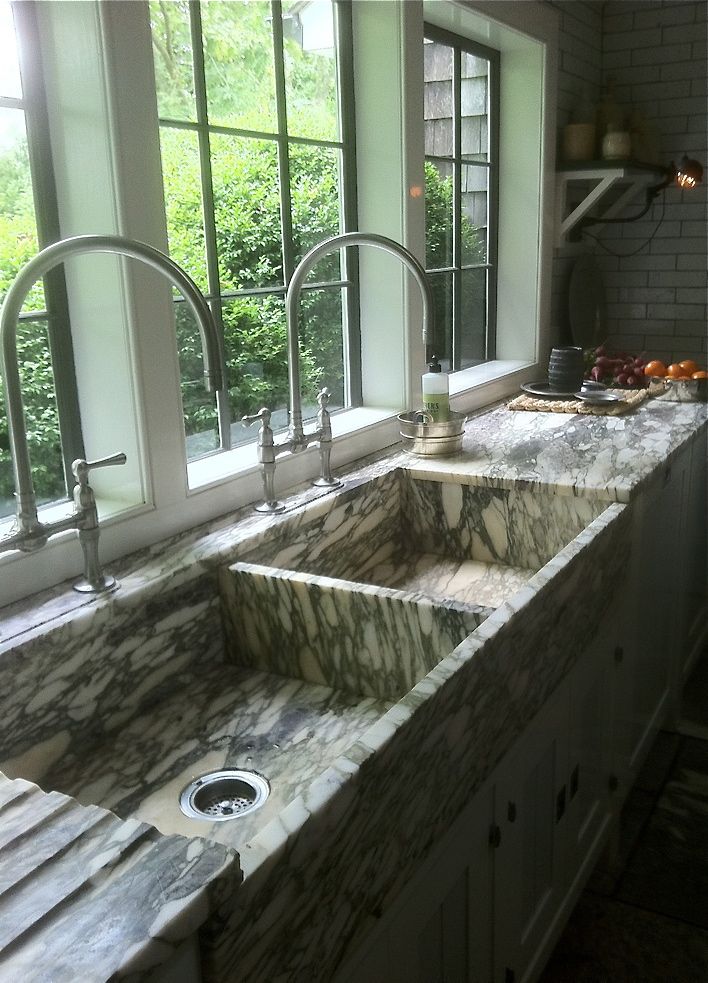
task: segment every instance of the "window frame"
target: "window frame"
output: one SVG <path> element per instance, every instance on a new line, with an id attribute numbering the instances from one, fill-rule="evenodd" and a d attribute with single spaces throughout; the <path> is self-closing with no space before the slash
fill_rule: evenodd
<path id="1" fill-rule="evenodd" d="M 61 238 L 57 196 L 49 131 L 45 81 L 35 0 L 10 2 L 15 27 L 22 91 L 22 98 L 0 97 L 0 108 L 15 109 L 23 113 L 25 125 L 38 245 L 40 250 Z M 21 312 L 19 323 L 45 324 L 48 339 L 62 456 L 65 499 L 69 500 L 74 483 L 71 465 L 75 459 L 85 457 L 66 281 L 63 268 L 59 265 L 43 276 L 45 307 L 43 311 Z"/>
<path id="2" fill-rule="evenodd" d="M 335 141 L 297 136 L 289 133 L 286 106 L 287 102 L 282 7 L 280 0 L 270 0 L 277 123 L 274 132 L 257 131 L 241 127 L 210 123 L 204 53 L 204 35 L 200 0 L 188 0 L 196 119 L 190 121 L 158 116 L 159 130 L 174 128 L 196 134 L 200 161 L 200 180 L 208 288 L 204 293 L 211 310 L 220 338 L 222 376 L 227 379 L 223 303 L 238 298 L 271 296 L 284 298 L 297 265 L 293 239 L 289 146 L 293 144 L 328 148 L 340 152 L 340 227 L 344 233 L 355 229 L 357 212 L 355 159 L 354 92 L 351 8 L 340 0 L 331 0 L 334 32 L 338 115 L 340 127 L 339 139 Z M 220 135 L 267 141 L 276 145 L 277 150 L 283 272 L 284 283 L 280 285 L 221 290 L 212 174 L 211 135 Z M 345 250 L 341 258 L 341 278 L 336 280 L 309 282 L 303 286 L 303 292 L 315 290 L 339 290 L 342 297 L 342 324 L 344 391 L 344 410 L 362 406 L 358 280 L 358 259 L 354 250 Z M 217 448 L 189 458 L 190 465 L 208 457 L 239 448 L 232 441 L 231 427 L 234 423 L 226 387 L 216 395 Z M 183 298 L 176 297 L 175 305 L 184 304 Z"/>
<path id="3" fill-rule="evenodd" d="M 496 356 L 496 307 L 498 260 L 500 72 L 500 51 L 426 21 L 424 25 L 424 39 L 450 47 L 453 53 L 452 103 L 453 141 L 452 155 L 425 154 L 425 161 L 445 163 L 453 167 L 453 241 L 452 264 L 442 267 L 426 267 L 426 272 L 432 276 L 443 273 L 452 275 L 451 373 L 470 366 L 463 366 L 461 360 L 462 334 L 462 272 L 484 268 L 486 305 L 484 356 L 478 363 L 494 360 Z M 461 115 L 461 62 L 463 53 L 482 57 L 489 63 L 488 128 L 488 162 L 469 161 L 462 154 Z M 462 182 L 461 178 L 463 167 L 479 167 L 487 170 L 487 258 L 485 263 L 464 265 L 462 254 Z"/>
<path id="4" fill-rule="evenodd" d="M 422 260 L 425 241 L 422 116 L 417 93 L 422 92 L 422 43 L 424 18 L 497 47 L 513 70 L 502 86 L 502 110 L 510 88 L 520 94 L 510 146 L 517 147 L 519 127 L 525 134 L 518 153 L 530 163 L 514 175 L 512 195 L 502 195 L 501 227 L 516 229 L 521 210 L 527 218 L 522 233 L 500 251 L 500 309 L 498 313 L 498 359 L 451 375 L 451 406 L 467 414 L 506 397 L 544 368 L 537 359 L 548 343 L 552 259 L 557 35 L 557 12 L 532 0 L 524 4 L 469 0 L 465 3 L 349 3 L 353 23 L 357 141 L 358 228 L 396 238 Z M 173 298 L 167 283 L 139 264 L 106 257 L 83 257 L 66 265 L 85 444 L 95 458 L 121 449 L 129 454 L 126 467 L 99 469 L 92 477 L 101 519 L 100 555 L 104 565 L 174 536 L 185 537 L 203 522 L 225 529 L 236 509 L 245 517 L 263 494 L 255 442 L 190 464 L 185 459 Z M 146 3 L 110 4 L 89 0 L 77 5 L 40 4 L 38 11 L 62 235 L 111 232 L 167 248 L 149 17 Z M 400 267 L 384 267 L 385 253 L 351 249 L 359 258 L 363 406 L 333 416 L 332 466 L 335 472 L 399 442 L 397 412 L 418 405 L 424 360 L 418 290 Z M 81 553 L 73 531 L 52 537 L 45 548 L 32 554 L 0 553 L 0 605 L 81 574 Z M 281 497 L 319 473 L 318 449 L 313 444 L 302 453 L 278 455 L 275 492 Z M 40 514 L 54 519 L 71 511 L 67 502 Z M 536 95 L 528 99 L 530 76 Z"/>

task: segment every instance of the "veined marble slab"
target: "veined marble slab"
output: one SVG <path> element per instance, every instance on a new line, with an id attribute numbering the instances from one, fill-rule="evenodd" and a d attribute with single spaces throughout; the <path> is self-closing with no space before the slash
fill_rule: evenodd
<path id="1" fill-rule="evenodd" d="M 606 501 L 630 502 L 659 466 L 670 462 L 705 424 L 708 417 L 708 403 L 671 403 L 658 398 L 650 398 L 635 411 L 619 417 L 608 417 L 516 411 L 508 411 L 505 404 L 481 410 L 466 422 L 462 452 L 449 458 L 425 459 L 407 456 L 406 466 L 412 474 L 499 488 L 530 488 L 563 496 L 579 496 Z"/>
<path id="2" fill-rule="evenodd" d="M 378 701 L 270 674 L 223 665 L 194 670 L 182 687 L 157 706 L 135 718 L 105 745 L 70 753 L 45 777 L 44 786 L 71 795 L 84 804 L 97 803 L 123 818 L 150 823 L 163 833 L 202 837 L 238 850 L 248 866 L 249 840 L 272 821 L 391 707 L 391 701 Z M 270 796 L 259 810 L 227 822 L 190 819 L 179 808 L 179 795 L 192 780 L 207 772 L 234 768 L 254 771 L 269 780 Z"/>
<path id="3" fill-rule="evenodd" d="M 526 490 L 487 489 L 415 479 L 399 468 L 331 500 L 330 510 L 282 524 L 277 539 L 259 549 L 260 563 L 242 562 L 220 570 L 227 647 L 233 662 L 380 698 L 400 698 L 492 612 L 487 597 L 501 604 L 592 521 L 603 508 L 596 502 L 534 494 Z M 474 597 L 475 587 L 485 596 Z"/>
<path id="4" fill-rule="evenodd" d="M 390 900 L 415 870 L 431 841 L 443 832 L 567 671 L 580 647 L 591 635 L 621 577 L 626 556 L 626 519 L 620 506 L 611 506 L 511 597 L 393 707 L 356 735 L 341 755 L 249 840 L 245 855 L 248 878 L 236 903 L 226 900 L 203 928 L 207 980 L 330 980 L 346 948 L 365 927 L 371 909 Z M 268 556 L 292 543 L 296 526 L 313 530 L 313 543 L 325 527 L 336 500 L 346 509 L 357 498 L 359 486 L 399 468 L 431 481 L 518 491 L 555 491 L 559 496 L 628 501 L 706 424 L 706 406 L 650 402 L 633 415 L 615 420 L 514 413 L 500 407 L 470 418 L 460 456 L 426 462 L 395 451 L 360 464 L 346 476 L 347 487 L 331 494 L 303 490 L 287 500 L 292 513 L 279 517 L 252 516 L 247 508 L 112 565 L 123 585 L 119 593 L 85 604 L 68 588 L 3 611 L 0 644 L 0 722 L 3 752 L 44 775 L 63 753 L 71 753 L 78 773 L 95 741 L 119 735 L 144 701 L 155 706 L 204 663 L 215 667 L 221 644 L 215 598 L 203 578 L 221 565 Z M 196 839 L 164 855 L 135 853 L 138 863 L 89 883 L 78 895 L 59 890 L 51 919 L 41 920 L 7 951 L 9 979 L 27 979 L 42 966 L 89 980 L 110 977 L 118 959 L 125 972 L 141 972 L 160 947 L 156 939 L 172 941 L 181 933 L 183 907 L 171 891 L 184 875 L 197 890 L 186 905 L 194 924 L 207 916 L 197 889 L 210 878 L 198 861 L 204 846 Z M 163 779 L 170 767 L 167 754 L 155 773 L 142 773 L 145 782 Z M 126 916 L 126 933 L 110 935 L 115 912 Z M 4 860 L 13 864 L 15 841 L 7 844 Z M 140 718 L 149 730 L 161 726 L 148 715 Z M 55 886 L 66 884 L 58 868 Z M 421 783 L 421 772 L 436 780 Z"/>
<path id="5" fill-rule="evenodd" d="M 477 560 L 447 560 L 437 555 L 422 553 L 406 565 L 384 564 L 369 571 L 368 578 L 373 583 L 398 589 L 407 592 L 416 592 L 431 598 L 447 598 L 466 605 L 477 604 L 493 609 L 499 606 L 525 584 L 535 574 L 533 569 Z"/>
<path id="6" fill-rule="evenodd" d="M 37 781 L 73 746 L 85 749 L 123 726 L 142 706 L 159 701 L 174 687 L 195 662 L 206 665 L 214 662 L 223 652 L 216 578 L 196 568 L 190 577 L 159 579 L 145 597 L 131 592 L 117 598 L 108 606 L 82 608 L 71 620 L 60 623 L 55 630 L 7 650 L 0 659 L 0 770 Z"/>
<path id="7" fill-rule="evenodd" d="M 226 645 L 234 663 L 297 678 L 380 699 L 399 699 L 491 613 L 490 608 L 441 600 L 436 602 L 424 595 L 239 562 L 220 573 L 225 622 Z"/>
<path id="8" fill-rule="evenodd" d="M 57 793 L 46 795 L 29 782 L 0 775 L 0 978 L 10 981 L 50 979 L 55 983 L 92 982 L 142 974 L 171 956 L 181 941 L 191 936 L 218 903 L 231 902 L 241 878 L 237 858 L 230 850 L 216 844 L 176 836 L 162 837 L 150 826 L 137 821 L 122 822 L 103 808 L 81 806 L 71 798 Z"/>
<path id="9" fill-rule="evenodd" d="M 305 512 L 280 526 L 276 536 L 239 556 L 245 561 L 345 580 L 371 583 L 369 570 L 383 565 L 404 566 L 423 552 L 461 561 L 472 559 L 536 570 L 554 556 L 600 513 L 605 505 L 597 501 L 544 494 L 523 488 L 489 488 L 436 480 L 433 474 L 419 475 L 397 467 L 388 474 L 348 490 L 320 505 L 314 517 Z"/>
<path id="10" fill-rule="evenodd" d="M 205 972 L 209 980 L 266 981 L 273 979 L 331 981 L 346 949 L 370 923 L 371 912 L 390 903 L 416 870 L 431 843 L 441 836 L 568 672 L 587 640 L 591 639 L 624 573 L 630 547 L 628 509 L 612 504 L 418 683 L 273 822 L 250 842 L 249 873 L 233 909 L 203 929 Z"/>

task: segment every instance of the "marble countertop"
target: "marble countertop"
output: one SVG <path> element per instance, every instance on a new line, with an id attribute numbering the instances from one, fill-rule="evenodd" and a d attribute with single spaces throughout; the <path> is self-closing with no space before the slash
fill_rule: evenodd
<path id="1" fill-rule="evenodd" d="M 6 609 L 0 615 L 0 690 L 5 693 L 2 766 L 23 778 L 0 779 L 0 830 L 5 926 L 15 926 L 0 946 L 0 974 L 10 966 L 18 979 L 28 961 L 66 950 L 66 974 L 52 979 L 100 979 L 140 972 L 165 958 L 235 890 L 241 878 L 238 853 L 244 842 L 180 836 L 186 829 L 167 820 L 163 835 L 147 823 L 158 818 L 148 802 L 137 816 L 122 822 L 104 808 L 80 805 L 61 792 L 41 793 L 32 783 L 51 774 L 51 784 L 90 803 L 99 783 L 102 803 L 112 809 L 141 794 L 135 764 L 163 739 L 140 714 L 141 699 L 162 704 L 174 728 L 186 723 L 185 746 L 168 761 L 161 751 L 165 788 L 173 789 L 191 768 L 204 714 L 211 713 L 209 733 L 222 738 L 204 752 L 210 767 L 219 767 L 225 748 L 244 739 L 228 722 L 226 710 L 239 701 L 273 708 L 250 725 L 264 740 L 253 752 L 254 768 L 273 769 L 272 746 L 287 741 L 293 754 L 315 754 L 314 771 L 288 793 L 295 797 L 278 819 L 280 835 L 260 837 L 245 867 L 266 871 L 290 831 L 305 822 L 315 803 L 346 783 L 362 762 L 387 743 L 394 728 L 405 725 L 428 691 L 432 694 L 456 668 L 449 659 L 418 686 L 406 707 L 345 697 L 327 688 L 230 668 L 225 679 L 216 648 L 204 627 L 214 620 L 213 584 L 217 568 L 233 560 L 243 543 L 269 537 L 303 505 L 317 510 L 322 492 L 300 488 L 289 501 L 285 518 L 256 516 L 247 508 L 113 565 L 123 588 L 118 594 L 84 603 L 62 587 Z M 533 488 L 625 504 L 706 423 L 706 406 L 651 400 L 628 416 L 602 417 L 509 411 L 502 405 L 470 417 L 461 453 L 449 459 L 414 459 L 395 448 L 361 463 L 347 475 L 349 485 L 401 466 L 422 477 L 503 488 Z M 97 709 L 111 726 L 92 738 L 95 756 L 71 752 L 85 719 Z M 46 738 L 28 719 L 43 703 L 68 707 L 54 725 L 60 737 Z M 26 849 L 27 829 L 47 838 L 50 858 L 31 862 L 23 874 L 16 864 Z M 167 660 L 130 677 L 133 652 L 163 651 L 165 638 L 172 640 Z M 94 924 L 108 905 L 115 916 L 110 932 L 85 945 L 82 924 Z M 81 884 L 69 885 L 60 858 L 72 854 L 87 858 Z M 100 774 L 101 746 L 118 732 L 116 768 L 109 776 Z M 306 721 L 328 721 L 328 739 L 317 752 Z M 60 833 L 72 847 L 55 847 L 55 834 L 41 817 L 61 814 Z M 544 585 L 544 573 L 519 592 L 516 608 Z M 157 613 L 159 627 L 142 636 L 139 627 L 147 609 Z M 479 646 L 499 628 L 500 619 L 491 618 L 476 633 Z M 181 703 L 177 687 L 191 681 L 191 697 Z M 92 961 L 96 946 L 100 952 L 85 975 L 75 969 Z M 91 692 L 72 689 L 80 676 Z M 599 533 L 614 516 L 596 521 Z M 73 652 L 64 665 L 56 653 Z M 312 789 L 303 787 L 317 773 Z"/>
<path id="2" fill-rule="evenodd" d="M 0 974 L 6 980 L 96 981 L 146 972 L 172 954 L 175 942 L 193 934 L 215 906 L 232 896 L 238 884 L 238 861 L 232 851 L 220 845 L 192 837 L 160 835 L 152 826 L 137 820 L 122 821 L 102 807 L 80 805 L 72 798 L 57 792 L 44 793 L 29 781 L 0 777 Z"/>

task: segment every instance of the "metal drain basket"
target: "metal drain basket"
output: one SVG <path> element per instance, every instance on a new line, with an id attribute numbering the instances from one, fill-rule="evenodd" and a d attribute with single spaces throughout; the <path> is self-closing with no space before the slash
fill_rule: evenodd
<path id="1" fill-rule="evenodd" d="M 466 415 L 455 411 L 450 411 L 448 420 L 444 422 L 432 422 L 429 415 L 423 411 L 414 411 L 398 415 L 401 437 L 406 450 L 418 456 L 429 457 L 445 456 L 458 453 L 462 448 Z"/>
<path id="2" fill-rule="evenodd" d="M 217 822 L 240 818 L 258 809 L 268 798 L 270 787 L 266 779 L 255 772 L 231 769 L 213 772 L 203 775 L 188 784 L 181 793 L 179 802 L 180 808 L 185 815 L 191 818 Z"/>

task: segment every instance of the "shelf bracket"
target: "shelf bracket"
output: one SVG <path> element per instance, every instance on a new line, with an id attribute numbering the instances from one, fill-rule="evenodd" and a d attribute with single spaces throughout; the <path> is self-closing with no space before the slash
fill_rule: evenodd
<path id="1" fill-rule="evenodd" d="M 658 168 L 638 165 L 590 166 L 586 168 L 570 169 L 561 171 L 557 174 L 556 195 L 557 214 L 556 219 L 556 246 L 560 247 L 567 244 L 569 234 L 595 205 L 599 204 L 609 191 L 619 185 L 625 186 L 619 197 L 610 204 L 599 217 L 604 219 L 614 217 L 640 193 L 660 178 L 662 173 Z M 568 185 L 572 182 L 585 182 L 597 182 L 567 216 L 566 214 L 568 191 Z"/>

